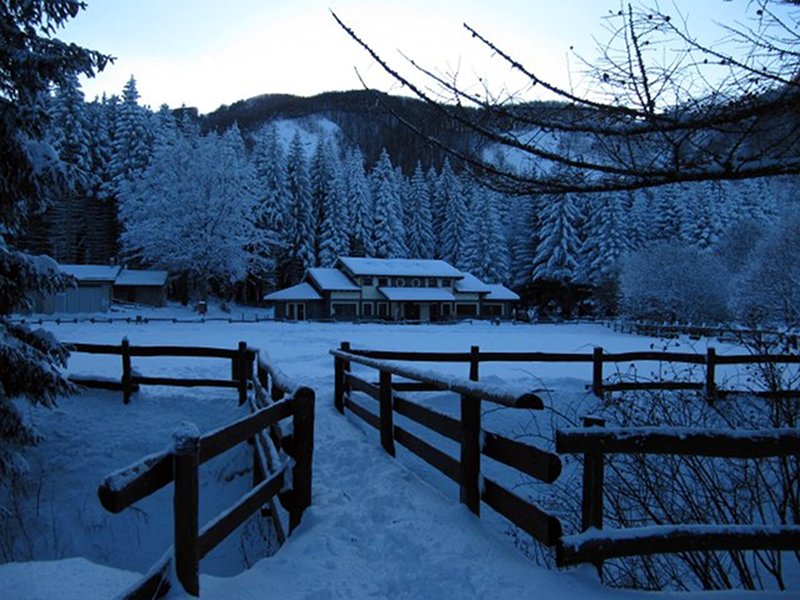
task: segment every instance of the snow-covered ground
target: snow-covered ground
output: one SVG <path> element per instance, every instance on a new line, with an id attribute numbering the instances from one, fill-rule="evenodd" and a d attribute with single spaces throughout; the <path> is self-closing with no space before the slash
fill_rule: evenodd
<path id="1" fill-rule="evenodd" d="M 277 554 L 232 577 L 260 557 L 257 519 L 245 526 L 245 534 L 232 537 L 202 563 L 201 591 L 204 598 L 477 598 L 565 597 L 589 598 L 644 597 L 643 593 L 623 593 L 601 587 L 591 567 L 560 573 L 533 565 L 489 519 L 477 519 L 458 503 L 457 493 L 405 456 L 395 461 L 382 452 L 372 432 L 364 432 L 332 408 L 333 367 L 328 351 L 346 339 L 356 347 L 414 350 L 463 351 L 476 344 L 485 350 L 584 352 L 599 344 L 610 351 L 643 350 L 658 341 L 611 331 L 598 325 L 524 325 L 475 323 L 446 326 L 421 326 L 296 323 L 151 323 L 139 325 L 133 323 L 44 325 L 63 341 L 116 343 L 127 336 L 133 344 L 175 344 L 234 347 L 240 339 L 267 351 L 284 372 L 318 390 L 313 503 L 301 526 Z M 70 598 L 107 597 L 122 590 L 163 553 L 171 538 L 171 491 L 169 487 L 119 515 L 105 513 L 96 498 L 96 487 L 104 475 L 166 445 L 176 424 L 189 419 L 204 432 L 244 414 L 231 390 L 145 387 L 124 407 L 119 393 L 92 391 L 61 400 L 57 410 L 28 409 L 31 418 L 46 439 L 29 452 L 33 487 L 21 513 L 28 529 L 25 540 L 14 522 L 6 522 L 15 535 L 16 561 L 0 566 L 2 598 Z M 534 365 L 482 364 L 482 380 L 497 378 L 548 390 L 545 395 L 551 408 L 582 401 L 592 367 L 584 364 Z M 202 469 L 201 520 L 209 519 L 250 486 L 246 448 L 218 457 Z M 211 359 L 134 359 L 134 367 L 146 375 L 225 377 L 230 368 L 228 362 Z M 70 362 L 70 372 L 118 377 L 120 372 L 119 358 L 75 354 Z M 188 316 L 181 308 L 138 313 L 163 316 Z M 466 365 L 451 365 L 443 369 L 466 376 Z M 714 598 L 752 598 L 752 594 L 714 594 Z"/>

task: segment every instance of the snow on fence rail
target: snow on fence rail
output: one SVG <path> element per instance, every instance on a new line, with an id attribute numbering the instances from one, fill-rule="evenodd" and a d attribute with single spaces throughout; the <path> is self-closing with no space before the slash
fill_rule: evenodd
<path id="1" fill-rule="evenodd" d="M 706 354 L 657 351 L 644 351 L 608 353 L 601 347 L 595 347 L 592 353 L 503 352 L 485 352 L 474 346 L 475 354 L 460 352 L 405 352 L 357 349 L 347 350 L 353 354 L 368 359 L 431 362 L 499 362 L 592 363 L 592 379 L 591 390 L 600 397 L 605 393 L 644 390 L 695 390 L 704 392 L 710 401 L 728 395 L 748 393 L 769 398 L 787 398 L 800 397 L 800 390 L 753 391 L 747 390 L 721 389 L 716 382 L 716 367 L 726 365 L 771 364 L 800 364 L 800 354 L 762 354 L 718 355 L 713 347 L 709 347 Z M 604 365 L 609 364 L 631 363 L 641 361 L 650 361 L 664 363 L 676 363 L 705 366 L 705 376 L 703 381 L 651 381 L 609 382 L 604 379 Z"/>
<path id="2" fill-rule="evenodd" d="M 247 400 L 247 389 L 252 376 L 252 367 L 255 351 L 247 347 L 246 342 L 240 341 L 237 349 L 183 346 L 131 346 L 127 338 L 123 338 L 120 345 L 77 343 L 66 343 L 67 347 L 74 352 L 96 354 L 120 355 L 122 362 L 122 375 L 119 381 L 113 379 L 92 377 L 74 376 L 68 377 L 72 382 L 85 387 L 119 390 L 123 391 L 123 402 L 128 405 L 132 392 L 138 391 L 140 385 L 158 385 L 192 387 L 220 387 L 237 389 L 241 405 Z M 151 377 L 143 376 L 132 368 L 131 357 L 160 357 L 158 356 L 220 358 L 231 360 L 231 379 L 185 378 Z"/>
<path id="3" fill-rule="evenodd" d="M 444 376 L 387 362 L 391 360 L 426 360 L 439 362 L 442 355 L 435 353 L 393 353 L 351 350 L 346 341 L 339 350 L 331 350 L 335 364 L 334 404 L 341 414 L 348 410 L 379 431 L 382 446 L 389 455 L 395 456 L 395 441 L 460 485 L 460 499 L 474 514 L 479 515 L 482 501 L 536 539 L 549 546 L 554 546 L 562 533 L 560 520 L 481 473 L 481 454 L 546 483 L 552 483 L 560 476 L 561 460 L 556 454 L 481 429 L 481 401 L 488 401 L 515 408 L 543 409 L 542 399 L 532 393 L 518 395 L 498 387 L 479 384 L 478 347 L 473 347 L 470 353 L 446 356 L 445 360 L 470 362 L 469 380 Z M 400 391 L 427 391 L 432 390 L 451 390 L 461 395 L 461 419 L 424 407 L 399 394 Z M 394 422 L 394 412 L 460 444 L 460 455 L 458 460 Z M 351 373 L 351 362 L 378 370 L 379 381 L 375 384 Z M 378 415 L 354 400 L 354 392 L 360 392 L 379 402 Z M 393 375 L 412 381 L 393 382 Z"/>
<path id="4" fill-rule="evenodd" d="M 259 509 L 272 520 L 280 544 L 287 538 L 275 499 L 289 512 L 289 534 L 299 525 L 304 511 L 311 503 L 311 495 L 315 392 L 289 380 L 263 357 L 242 342 L 234 359 L 233 374 L 247 373 L 254 393 L 247 398 L 251 414 L 219 429 L 201 435 L 194 425 L 185 425 L 176 431 L 174 443 L 162 452 L 150 455 L 133 464 L 107 476 L 98 488 L 99 501 L 109 512 L 118 513 L 174 481 L 174 545 L 140 581 L 123 594 L 124 599 L 162 598 L 170 591 L 172 567 L 185 594 L 199 596 L 199 561 Z M 253 487 L 231 507 L 200 528 L 198 522 L 199 487 L 198 470 L 200 465 L 244 442 L 253 445 Z M 136 356 L 153 356 L 164 347 L 138 347 Z M 229 350 L 205 348 L 203 356 L 218 355 Z M 284 429 L 279 426 L 289 418 L 292 424 Z M 253 356 L 258 356 L 257 369 L 253 371 Z M 188 352 L 180 356 L 197 356 Z"/>
<path id="5" fill-rule="evenodd" d="M 630 454 L 661 454 L 716 457 L 752 458 L 800 456 L 800 431 L 795 429 L 755 430 L 701 430 L 682 428 L 604 428 L 603 419 L 587 418 L 584 423 L 585 427 L 556 432 L 556 452 L 561 453 L 583 454 L 584 469 L 582 499 L 582 534 L 561 537 L 556 547 L 556 563 L 559 567 L 589 562 L 601 567 L 603 560 L 620 557 L 706 550 L 800 550 L 800 525 L 748 525 L 698 524 L 653 526 L 618 530 L 603 530 L 603 503 L 604 455 L 617 453 Z"/>

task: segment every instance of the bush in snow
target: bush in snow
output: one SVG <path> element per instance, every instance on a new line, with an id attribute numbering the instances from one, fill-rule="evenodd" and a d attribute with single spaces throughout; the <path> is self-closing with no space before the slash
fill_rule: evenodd
<path id="1" fill-rule="evenodd" d="M 717 257 L 678 242 L 657 242 L 630 255 L 623 261 L 620 276 L 621 311 L 629 317 L 663 321 L 675 321 L 701 323 L 706 322 L 719 322 L 727 319 L 727 273 Z"/>
<path id="2" fill-rule="evenodd" d="M 800 209 L 785 212 L 782 218 L 758 239 L 748 256 L 742 269 L 734 281 L 734 292 L 731 299 L 732 310 L 741 321 L 750 324 L 777 323 L 795 327 L 800 326 L 800 238 L 797 233 L 800 229 Z"/>

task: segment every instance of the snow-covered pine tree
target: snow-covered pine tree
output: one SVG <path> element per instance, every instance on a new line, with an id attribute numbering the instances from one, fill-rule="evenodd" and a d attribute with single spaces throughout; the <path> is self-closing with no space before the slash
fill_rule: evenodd
<path id="1" fill-rule="evenodd" d="M 88 190 L 92 188 L 93 180 L 89 133 L 84 97 L 76 74 L 72 74 L 57 88 L 50 102 L 50 122 L 49 135 L 62 163 L 69 187 L 64 193 L 52 199 L 52 204 L 47 216 L 49 235 L 49 254 L 59 261 L 66 263 L 82 263 L 86 261 L 87 203 Z"/>
<path id="2" fill-rule="evenodd" d="M 314 249 L 315 245 L 315 225 L 311 192 L 305 153 L 299 133 L 296 133 L 291 142 L 287 160 L 287 184 L 291 206 L 291 215 L 289 225 L 291 235 L 289 248 L 281 268 L 281 284 L 294 284 L 300 281 L 307 268 L 316 266 Z"/>
<path id="3" fill-rule="evenodd" d="M 90 224 L 86 232 L 86 257 L 88 263 L 107 264 L 117 252 L 116 206 L 108 194 L 111 178 L 109 167 L 112 153 L 112 134 L 114 125 L 115 101 L 108 101 L 104 97 L 102 101 L 95 100 L 87 105 L 87 125 L 90 141 L 92 183 L 87 195 L 86 219 Z"/>
<path id="4" fill-rule="evenodd" d="M 407 256 L 404 227 L 402 220 L 402 207 L 395 172 L 387 152 L 383 149 L 376 165 L 371 174 L 371 178 L 374 198 L 373 256 L 380 258 L 394 258 Z"/>
<path id="5" fill-rule="evenodd" d="M 149 164 L 151 150 L 151 134 L 148 128 L 148 119 L 146 110 L 138 104 L 139 95 L 133 75 L 124 87 L 122 99 L 117 107 L 113 143 L 113 150 L 110 164 L 112 192 L 118 196 L 124 191 L 125 186 L 133 182 Z"/>
<path id="6" fill-rule="evenodd" d="M 354 149 L 348 152 L 345 160 L 344 179 L 345 198 L 349 206 L 348 213 L 350 217 L 349 225 L 351 254 L 358 256 L 373 256 L 373 250 L 372 241 L 374 216 L 373 199 L 364 166 L 364 157 L 360 150 Z"/>
<path id="7" fill-rule="evenodd" d="M 541 217 L 540 240 L 534 257 L 532 274 L 533 280 L 566 283 L 572 282 L 575 274 L 579 252 L 578 232 L 575 225 L 579 215 L 575 205 L 574 197 L 570 193 L 560 197 L 550 197 L 544 206 Z"/>
<path id="8" fill-rule="evenodd" d="M 428 182 L 422 169 L 421 163 L 417 162 L 414 173 L 411 178 L 407 202 L 408 206 L 406 228 L 406 234 L 408 249 L 408 257 L 413 258 L 433 258 L 434 254 L 435 244 L 431 206 L 431 196 Z"/>
<path id="9" fill-rule="evenodd" d="M 463 268 L 480 279 L 490 283 L 503 283 L 508 280 L 510 259 L 507 241 L 503 233 L 502 227 L 497 210 L 498 194 L 490 190 L 474 188 L 471 195 L 470 210 L 470 221 L 469 234 L 465 242 Z"/>
<path id="10" fill-rule="evenodd" d="M 273 289 L 277 287 L 279 281 L 277 271 L 278 266 L 284 258 L 291 241 L 288 228 L 291 208 L 286 169 L 286 159 L 275 125 L 263 127 L 256 135 L 254 147 L 251 158 L 256 179 L 256 190 L 258 201 L 256 223 L 265 240 L 264 257 L 272 266 L 261 276 L 269 288 Z"/>
<path id="11" fill-rule="evenodd" d="M 438 257 L 459 268 L 463 268 L 465 245 L 468 223 L 467 205 L 461 182 L 452 169 L 449 159 L 445 159 L 439 181 L 437 199 L 441 212 L 441 225 L 437 235 L 438 243 Z"/>
<path id="12" fill-rule="evenodd" d="M 523 197 L 516 200 L 517 206 L 517 218 L 512 227 L 511 240 L 511 285 L 516 288 L 521 288 L 531 283 L 533 278 L 532 272 L 536 250 L 539 240 L 541 203 L 538 197 Z"/>
<path id="13" fill-rule="evenodd" d="M 11 323 L 8 318 L 12 311 L 29 306 L 32 296 L 38 292 L 56 291 L 68 283 L 57 271 L 57 266 L 51 259 L 33 256 L 17 249 L 16 242 L 25 236 L 25 227 L 30 216 L 44 208 L 47 199 L 61 193 L 66 183 L 55 150 L 45 141 L 46 111 L 40 99 L 53 84 L 64 85 L 73 73 L 91 75 L 106 64 L 107 57 L 74 45 L 68 45 L 53 37 L 59 28 L 82 9 L 82 4 L 68 0 L 30 0 L 26 2 L 5 3 L 0 13 L 0 90 L 0 154 L 3 164 L 0 174 L 0 480 L 7 481 L 26 472 L 26 463 L 17 450 L 20 445 L 35 443 L 37 436 L 12 400 L 17 397 L 24 397 L 34 404 L 53 406 L 58 395 L 70 391 L 71 387 L 60 371 L 67 358 L 67 352 L 50 334 Z"/>
<path id="14" fill-rule="evenodd" d="M 720 197 L 721 190 L 719 184 L 715 182 L 698 182 L 684 186 L 689 201 L 685 203 L 682 237 L 686 242 L 704 251 L 710 251 L 716 246 L 724 229 L 722 213 L 723 207 Z"/>
<path id="15" fill-rule="evenodd" d="M 340 172 L 341 167 L 335 157 L 331 141 L 323 137 L 318 143 L 311 165 L 311 187 L 317 226 L 316 243 L 317 264 L 323 267 L 332 267 L 339 256 L 346 255 L 349 249 L 349 239 L 347 229 L 348 218 Z"/>
<path id="16" fill-rule="evenodd" d="M 610 192 L 603 194 L 596 194 L 587 200 L 588 218 L 585 225 L 586 231 L 586 240 L 581 248 L 579 264 L 575 274 L 575 282 L 597 285 L 605 281 L 615 272 L 620 258 L 628 249 L 628 243 L 626 235 L 627 225 L 623 208 L 623 197 L 621 192 Z"/>
<path id="17" fill-rule="evenodd" d="M 659 240 L 676 240 L 680 239 L 685 216 L 684 212 L 686 199 L 684 187 L 677 185 L 666 185 L 653 190 L 650 207 L 650 221 L 647 238 L 652 241 Z"/>

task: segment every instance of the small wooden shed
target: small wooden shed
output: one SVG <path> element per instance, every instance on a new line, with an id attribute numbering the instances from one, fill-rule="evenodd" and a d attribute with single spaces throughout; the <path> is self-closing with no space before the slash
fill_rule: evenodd
<path id="1" fill-rule="evenodd" d="M 115 301 L 133 303 L 160 307 L 166 305 L 166 286 L 168 275 L 168 271 L 152 270 L 135 270 L 126 268 L 119 273 L 113 285 L 113 297 Z"/>

